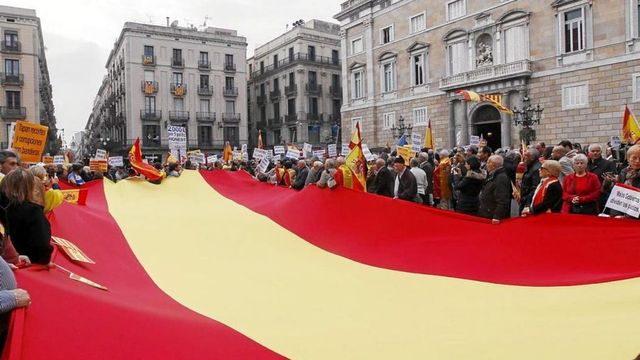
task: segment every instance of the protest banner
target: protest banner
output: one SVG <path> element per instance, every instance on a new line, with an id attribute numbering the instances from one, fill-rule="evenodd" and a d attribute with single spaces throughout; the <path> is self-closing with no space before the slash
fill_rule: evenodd
<path id="1" fill-rule="evenodd" d="M 64 165 L 65 159 L 64 160 L 64 155 L 57 155 L 53 157 L 53 164 L 56 165 Z"/>
<path id="2" fill-rule="evenodd" d="M 124 160 L 123 156 L 115 156 L 113 157 L 109 157 L 108 160 L 108 164 L 113 167 L 123 167 L 124 165 Z"/>
<path id="3" fill-rule="evenodd" d="M 273 151 L 274 149 L 274 154 L 278 155 L 283 154 L 285 154 L 285 147 L 283 146 L 274 146 Z"/>
<path id="4" fill-rule="evenodd" d="M 241 153 L 245 154 L 246 153 L 248 152 L 247 148 L 248 150 L 247 144 L 242 144 L 241 147 Z"/>
<path id="5" fill-rule="evenodd" d="M 313 148 L 312 144 L 306 143 L 304 143 L 303 146 L 303 152 L 305 157 L 312 153 L 313 149 Z"/>
<path id="6" fill-rule="evenodd" d="M 315 150 L 317 151 L 313 151 L 313 156 L 316 157 L 321 160 L 324 159 L 325 150 Z"/>
<path id="7" fill-rule="evenodd" d="M 36 163 L 40 161 L 46 143 L 48 131 L 48 127 L 23 121 L 17 121 L 15 128 L 12 147 L 20 156 L 22 161 L 28 163 Z"/>
<path id="8" fill-rule="evenodd" d="M 90 159 L 90 171 L 95 172 L 102 172 L 103 174 L 107 172 L 108 167 L 108 163 L 106 159 Z"/>
<path id="9" fill-rule="evenodd" d="M 286 153 L 286 158 L 298 160 L 300 157 L 300 151 L 296 149 L 288 149 Z"/>
<path id="10" fill-rule="evenodd" d="M 613 188 L 606 204 L 605 207 L 619 211 L 635 218 L 640 218 L 640 189 L 635 188 L 624 184 L 616 184 Z"/>
<path id="11" fill-rule="evenodd" d="M 267 157 L 263 157 L 257 167 L 259 172 L 264 173 L 266 173 L 270 162 L 268 158 Z"/>
<path id="12" fill-rule="evenodd" d="M 349 148 L 349 144 L 342 144 L 341 152 L 341 156 L 345 156 L 345 157 L 350 153 L 351 149 Z"/>
<path id="13" fill-rule="evenodd" d="M 107 159 L 107 154 L 106 150 L 101 149 L 97 149 L 96 151 L 96 155 L 95 155 L 94 159 L 100 160 L 104 160 Z"/>
<path id="14" fill-rule="evenodd" d="M 54 243 L 59 246 L 68 257 L 72 260 L 92 264 L 96 263 L 91 259 L 79 248 L 73 243 L 67 240 L 58 237 L 52 236 L 51 238 Z"/>
<path id="15" fill-rule="evenodd" d="M 619 149 L 621 145 L 621 140 L 619 136 L 611 136 L 610 141 L 611 147 L 614 148 Z"/>
<path id="16" fill-rule="evenodd" d="M 337 144 L 329 144 L 328 147 L 328 156 L 331 157 L 336 157 L 337 155 Z"/>
<path id="17" fill-rule="evenodd" d="M 197 152 L 199 153 L 194 153 L 190 154 L 189 158 L 192 164 L 193 163 L 197 163 L 203 165 L 204 165 L 206 160 L 205 158 L 205 154 L 203 153 Z"/>
<path id="18" fill-rule="evenodd" d="M 365 157 L 366 161 L 372 161 L 376 159 L 376 157 L 372 154 L 370 150 L 366 144 L 362 144 L 362 150 Z"/>
<path id="19" fill-rule="evenodd" d="M 255 148 L 254 147 L 253 157 L 254 159 L 261 160 L 264 158 L 269 158 L 269 155 L 267 151 L 263 149 Z"/>
<path id="20" fill-rule="evenodd" d="M 46 165 L 54 164 L 53 163 L 53 156 L 43 156 L 42 158 L 42 162 Z"/>
<path id="21" fill-rule="evenodd" d="M 169 149 L 173 157 L 180 159 L 187 154 L 187 140 L 186 127 L 182 126 L 167 126 L 168 136 L 168 143 Z"/>
<path id="22" fill-rule="evenodd" d="M 217 155 L 212 155 L 207 157 L 207 163 L 209 164 L 213 164 L 218 161 Z"/>
<path id="23" fill-rule="evenodd" d="M 274 154 L 273 150 L 267 150 L 266 155 L 267 153 L 267 157 L 270 159 L 273 159 L 274 158 Z"/>
<path id="24" fill-rule="evenodd" d="M 412 149 L 412 145 L 405 145 L 405 146 L 397 148 L 397 152 L 400 157 L 401 155 L 405 162 L 405 165 L 408 166 L 410 165 L 410 159 L 414 157 L 415 157 L 415 153 Z"/>
<path id="25" fill-rule="evenodd" d="M 421 134 L 413 133 L 411 134 L 412 146 L 412 150 L 419 153 L 422 148 L 423 144 L 423 138 Z"/>
<path id="26" fill-rule="evenodd" d="M 470 138 L 470 145 L 473 145 L 478 146 L 480 143 L 480 137 L 475 135 L 471 135 Z"/>

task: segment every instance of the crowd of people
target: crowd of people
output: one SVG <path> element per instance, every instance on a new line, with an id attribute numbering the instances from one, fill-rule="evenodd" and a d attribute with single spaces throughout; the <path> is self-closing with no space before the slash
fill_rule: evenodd
<path id="1" fill-rule="evenodd" d="M 366 191 L 373 194 L 491 219 L 495 224 L 510 217 L 534 215 L 544 213 L 558 213 L 626 217 L 621 213 L 604 207 L 615 183 L 620 183 L 640 189 L 640 145 L 629 146 L 622 152 L 627 154 L 619 160 L 611 154 L 603 154 L 602 145 L 592 144 L 585 148 L 564 139 L 557 146 L 547 146 L 543 142 L 521 149 L 499 149 L 495 151 L 485 144 L 436 150 L 424 149 L 413 158 L 405 159 L 389 149 L 380 153 L 375 160 L 369 161 L 366 182 Z M 254 174 L 256 179 L 300 190 L 313 185 L 323 188 L 345 187 L 358 189 L 357 180 L 352 170 L 346 165 L 344 157 L 322 159 L 286 160 L 272 162 L 266 172 L 256 171 L 258 161 L 236 165 Z"/>

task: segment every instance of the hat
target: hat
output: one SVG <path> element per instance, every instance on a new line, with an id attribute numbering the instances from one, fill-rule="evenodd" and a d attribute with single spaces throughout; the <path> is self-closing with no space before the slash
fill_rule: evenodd
<path id="1" fill-rule="evenodd" d="M 405 161 L 402 156 L 398 156 L 394 159 L 394 163 L 398 163 L 405 164 Z"/>

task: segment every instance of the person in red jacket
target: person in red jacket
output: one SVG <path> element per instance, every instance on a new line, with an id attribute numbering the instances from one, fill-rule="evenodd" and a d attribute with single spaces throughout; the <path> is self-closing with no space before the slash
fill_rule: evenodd
<path id="1" fill-rule="evenodd" d="M 590 215 L 597 215 L 599 211 L 598 204 L 601 192 L 601 184 L 597 174 L 587 172 L 588 158 L 582 154 L 578 154 L 573 159 L 573 165 L 574 173 L 567 175 L 563 183 L 563 202 L 562 213 L 568 213 Z"/>

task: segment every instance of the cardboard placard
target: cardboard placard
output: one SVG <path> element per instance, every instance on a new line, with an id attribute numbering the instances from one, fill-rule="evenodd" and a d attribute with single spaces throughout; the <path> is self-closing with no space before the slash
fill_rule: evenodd
<path id="1" fill-rule="evenodd" d="M 48 131 L 48 127 L 24 121 L 17 121 L 16 124 L 13 139 L 12 147 L 20 156 L 22 161 L 28 163 L 36 163 L 40 161 L 46 143 Z"/>
<path id="2" fill-rule="evenodd" d="M 107 172 L 108 167 L 108 163 L 106 159 L 90 159 L 90 171 L 95 172 L 102 172 L 103 174 Z"/>
<path id="3" fill-rule="evenodd" d="M 91 259 L 78 247 L 73 243 L 65 239 L 53 236 L 51 238 L 54 243 L 59 246 L 70 259 L 75 261 L 87 263 L 92 264 L 96 263 Z"/>
<path id="4" fill-rule="evenodd" d="M 102 160 L 107 159 L 107 154 L 106 150 L 101 149 L 97 149 L 96 152 L 96 154 L 94 158 L 98 160 Z"/>
<path id="5" fill-rule="evenodd" d="M 317 151 L 313 151 L 313 156 L 316 157 L 321 160 L 324 159 L 325 150 L 315 150 Z"/>
<path id="6" fill-rule="evenodd" d="M 610 139 L 610 143 L 612 148 L 620 148 L 621 144 L 621 140 L 619 136 L 612 136 Z"/>
<path id="7" fill-rule="evenodd" d="M 605 207 L 613 209 L 624 213 L 632 217 L 639 218 L 640 216 L 640 189 L 620 184 L 616 184 L 613 188 L 606 204 Z"/>
<path id="8" fill-rule="evenodd" d="M 278 155 L 286 153 L 285 148 L 284 146 L 274 146 L 273 151 L 274 149 L 274 154 Z"/>
<path id="9" fill-rule="evenodd" d="M 46 165 L 54 164 L 53 163 L 54 157 L 52 156 L 43 156 L 42 158 L 42 162 Z"/>
<path id="10" fill-rule="evenodd" d="M 206 160 L 205 158 L 205 154 L 201 153 L 193 153 L 191 154 L 190 154 L 189 158 L 192 163 L 197 163 L 199 164 L 204 165 Z"/>
<path id="11" fill-rule="evenodd" d="M 370 150 L 366 144 L 362 144 L 362 148 L 363 154 L 365 157 L 366 161 L 371 161 L 376 160 L 376 157 L 372 154 Z"/>
<path id="12" fill-rule="evenodd" d="M 285 157 L 291 159 L 299 160 L 300 156 L 300 154 L 299 150 L 293 149 L 288 149 Z"/>
<path id="13" fill-rule="evenodd" d="M 405 145 L 407 146 L 399 147 L 397 149 L 397 154 L 403 158 L 406 166 L 409 166 L 411 158 L 415 157 L 415 153 L 412 149 L 412 145 Z"/>
<path id="14" fill-rule="evenodd" d="M 207 157 L 207 163 L 209 164 L 213 164 L 218 161 L 217 155 L 212 155 Z"/>
<path id="15" fill-rule="evenodd" d="M 264 157 L 260 162 L 257 168 L 259 172 L 264 173 L 266 173 L 270 162 L 268 158 L 266 157 Z"/>
<path id="16" fill-rule="evenodd" d="M 64 165 L 65 159 L 64 160 L 64 155 L 57 155 L 53 157 L 53 164 L 56 165 Z"/>
<path id="17" fill-rule="evenodd" d="M 331 157 L 336 157 L 337 155 L 337 144 L 329 144 L 328 147 L 328 156 Z"/>
<path id="18" fill-rule="evenodd" d="M 123 156 L 116 156 L 114 157 L 109 157 L 108 160 L 108 164 L 113 167 L 123 167 L 124 165 L 124 161 Z"/>
<path id="19" fill-rule="evenodd" d="M 479 136 L 471 135 L 470 138 L 470 145 L 473 145 L 478 146 L 480 143 L 480 138 Z"/>
<path id="20" fill-rule="evenodd" d="M 179 159 L 187 154 L 187 140 L 186 127 L 182 126 L 167 126 L 168 136 L 168 143 L 169 149 L 173 157 Z"/>
<path id="21" fill-rule="evenodd" d="M 341 152 L 341 156 L 343 156 L 345 157 L 350 153 L 351 149 L 349 148 L 349 144 L 342 144 Z"/>

